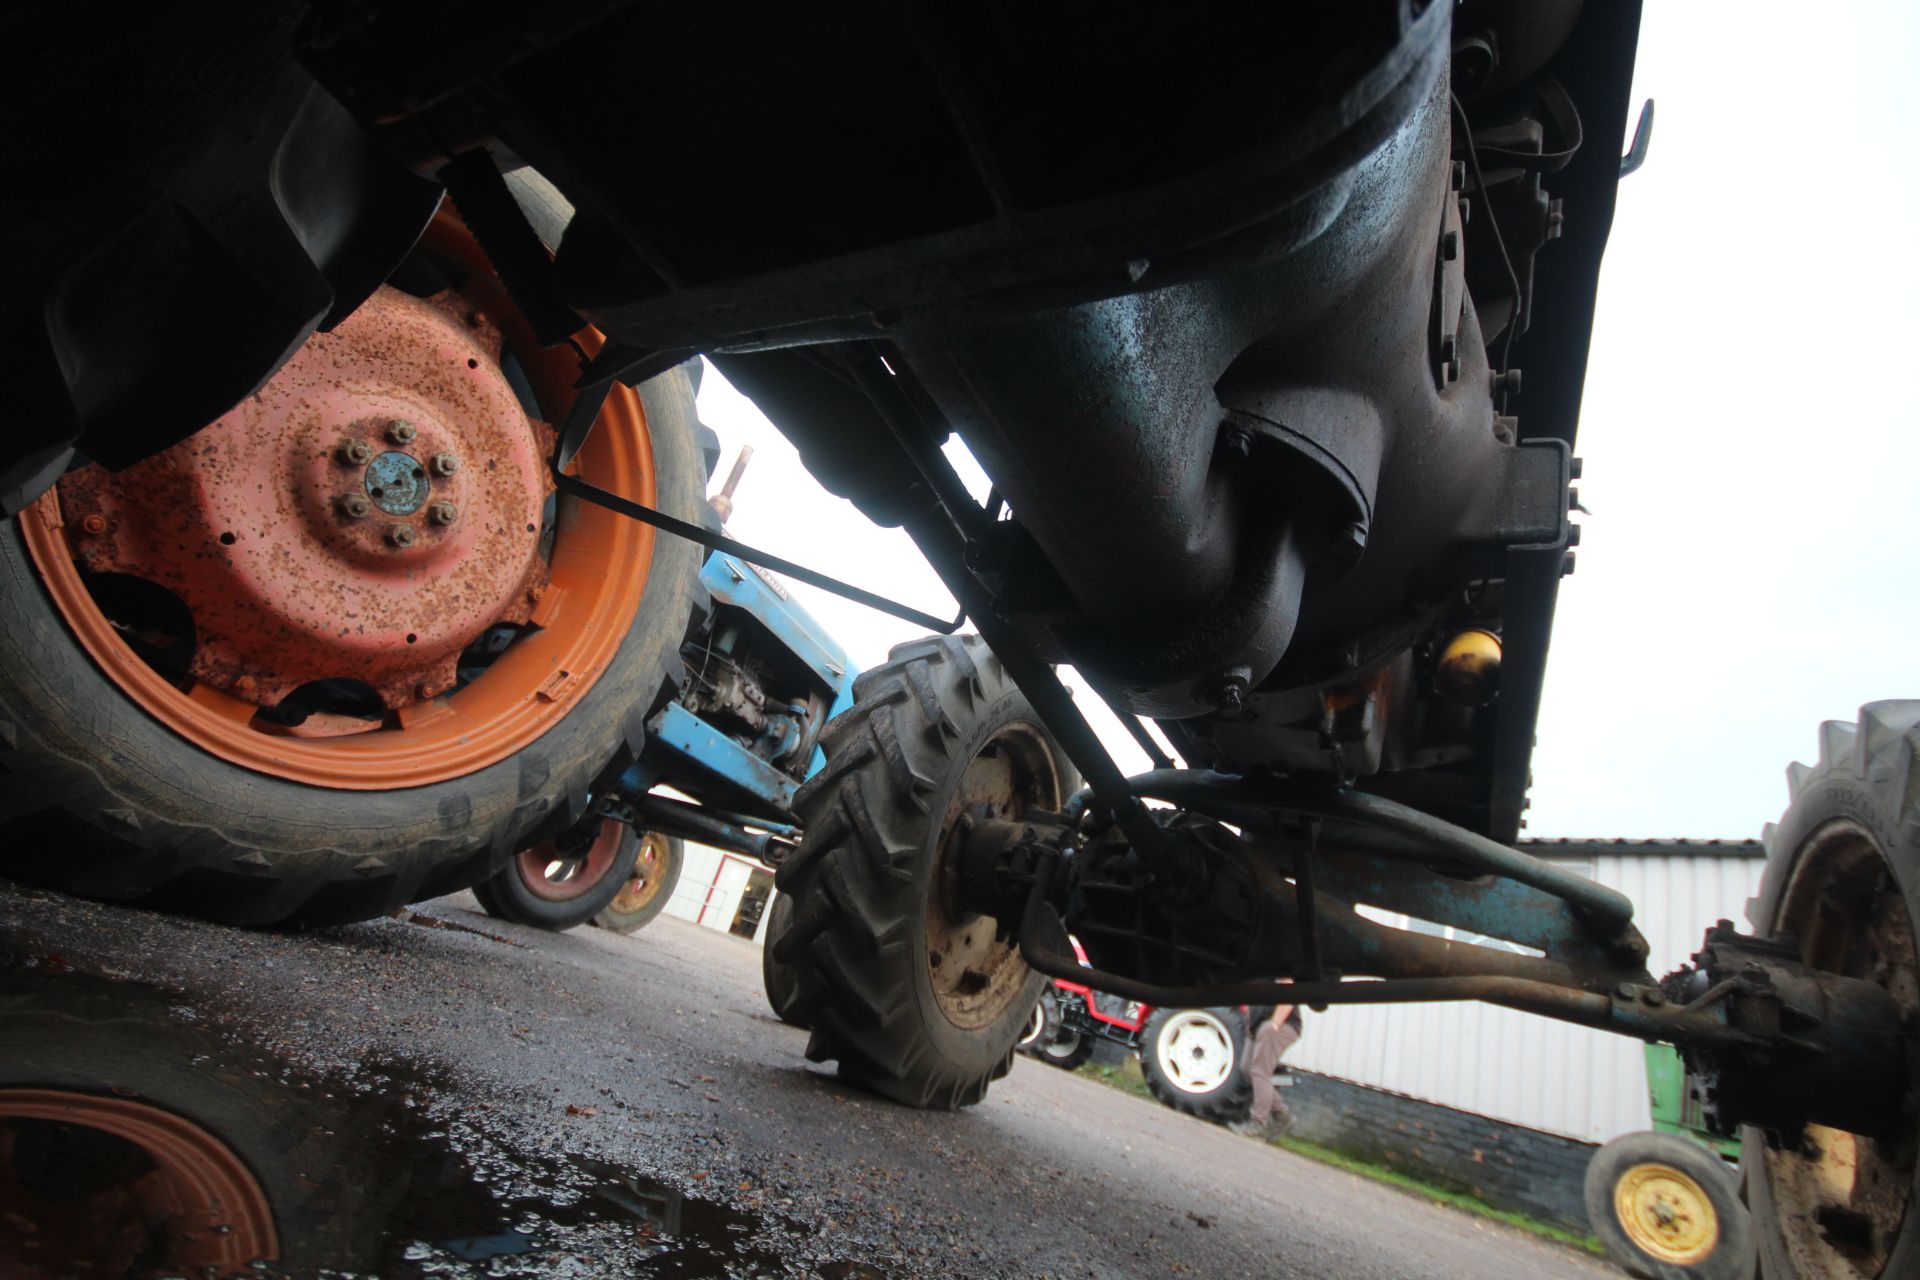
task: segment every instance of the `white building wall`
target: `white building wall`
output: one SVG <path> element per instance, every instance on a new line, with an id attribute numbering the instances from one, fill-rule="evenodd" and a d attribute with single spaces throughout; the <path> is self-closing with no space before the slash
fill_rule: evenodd
<path id="1" fill-rule="evenodd" d="M 724 932 L 729 931 L 758 864 L 740 856 L 691 842 L 684 842 L 680 876 L 672 888 L 664 912 Z M 755 941 L 764 934 L 764 914 Z"/>
<path id="2" fill-rule="evenodd" d="M 1287 1060 L 1302 1068 L 1594 1143 L 1649 1126 L 1643 1048 L 1637 1041 L 1493 1006 L 1471 1003 L 1392 1006 L 1346 1006 L 1307 1016 L 1306 1030 Z M 1746 901 L 1757 889 L 1763 862 L 1759 858 L 1719 856 L 1655 857 L 1604 855 L 1572 866 L 1629 895 L 1651 950 L 1650 969 L 1657 977 L 1686 962 L 1709 924 L 1723 916 L 1744 924 Z"/>

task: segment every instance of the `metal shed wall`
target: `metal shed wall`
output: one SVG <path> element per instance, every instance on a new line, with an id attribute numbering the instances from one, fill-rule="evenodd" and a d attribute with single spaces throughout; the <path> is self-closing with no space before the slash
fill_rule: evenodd
<path id="1" fill-rule="evenodd" d="M 1639 1042 L 1510 1010 L 1477 1004 L 1338 1007 L 1308 1017 L 1304 1035 L 1288 1058 L 1302 1068 L 1594 1143 L 1650 1126 L 1642 1046 Z M 1697 946 L 1706 927 L 1720 917 L 1745 925 L 1745 902 L 1757 889 L 1763 861 L 1754 842 L 1538 842 L 1522 843 L 1528 851 L 1563 863 L 1627 894 L 1636 904 L 1638 925 L 1651 946 L 1650 970 L 1658 977 L 1684 962 Z"/>

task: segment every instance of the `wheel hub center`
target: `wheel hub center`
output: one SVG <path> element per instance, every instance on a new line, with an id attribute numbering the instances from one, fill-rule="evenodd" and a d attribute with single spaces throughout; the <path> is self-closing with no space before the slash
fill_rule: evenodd
<path id="1" fill-rule="evenodd" d="M 263 707 L 274 707 L 295 690 L 317 681 L 353 680 L 370 687 L 388 710 L 401 711 L 455 687 L 461 653 L 491 626 L 529 622 L 549 580 L 539 543 L 550 486 L 544 463 L 551 431 L 530 419 L 499 362 L 499 331 L 463 320 L 454 294 L 426 301 L 384 287 L 334 330 L 315 335 L 256 395 L 177 446 L 115 475 L 85 467 L 60 481 L 60 500 L 78 558 L 94 573 L 130 575 L 161 585 L 186 604 L 194 623 L 191 677 Z"/>
<path id="2" fill-rule="evenodd" d="M 426 504 L 432 492 L 432 482 L 424 465 L 410 454 L 398 451 L 389 451 L 379 455 L 370 462 L 364 474 L 364 486 L 374 506 L 388 515 L 410 516 Z"/>

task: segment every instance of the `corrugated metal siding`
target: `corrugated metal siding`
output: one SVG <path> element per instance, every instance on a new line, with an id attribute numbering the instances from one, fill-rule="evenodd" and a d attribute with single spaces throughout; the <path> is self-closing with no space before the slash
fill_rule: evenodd
<path id="1" fill-rule="evenodd" d="M 1643 1052 L 1639 1042 L 1514 1011 L 1477 1004 L 1346 1007 L 1308 1015 L 1307 1028 L 1288 1060 L 1303 1068 L 1547 1131 L 1598 1143 L 1649 1125 Z M 1745 901 L 1756 891 L 1763 862 L 1754 858 L 1602 856 L 1589 863 L 1597 880 L 1624 891 L 1636 904 L 1638 924 L 1651 946 L 1651 970 L 1657 977 L 1684 962 L 1697 946 L 1704 929 L 1718 917 L 1744 922 Z"/>

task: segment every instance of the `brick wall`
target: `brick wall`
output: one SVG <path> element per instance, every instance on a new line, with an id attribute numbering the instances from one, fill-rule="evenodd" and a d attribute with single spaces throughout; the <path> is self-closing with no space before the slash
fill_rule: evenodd
<path id="1" fill-rule="evenodd" d="M 1584 1235 L 1591 1232 L 1581 1200 L 1583 1179 L 1594 1145 L 1401 1095 L 1295 1069 L 1295 1085 L 1280 1092 L 1296 1118 L 1291 1136 L 1403 1172 L 1439 1186 L 1469 1194 L 1492 1206 L 1518 1211 Z"/>

